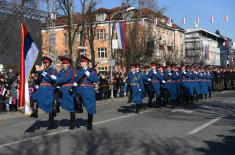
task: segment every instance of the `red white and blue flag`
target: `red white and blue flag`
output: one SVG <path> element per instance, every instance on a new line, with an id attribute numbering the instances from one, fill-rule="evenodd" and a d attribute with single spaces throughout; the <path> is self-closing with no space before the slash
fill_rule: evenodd
<path id="1" fill-rule="evenodd" d="M 210 16 L 210 22 L 213 23 L 214 23 L 214 16 Z"/>
<path id="2" fill-rule="evenodd" d="M 224 21 L 227 23 L 229 20 L 229 16 L 227 15 L 225 16 L 224 17 Z"/>
<path id="3" fill-rule="evenodd" d="M 127 30 L 126 21 L 120 21 L 116 23 L 116 27 L 118 39 L 118 44 L 120 49 L 125 49 L 126 47 L 126 38 L 127 32 L 126 34 Z"/>
<path id="4" fill-rule="evenodd" d="M 38 56 L 39 51 L 35 44 L 26 27 L 25 24 L 21 24 L 21 31 L 22 37 L 20 60 L 20 108 L 25 107 L 25 113 L 28 113 L 30 109 L 29 107 L 30 104 L 29 95 L 28 80 L 30 73 Z"/>

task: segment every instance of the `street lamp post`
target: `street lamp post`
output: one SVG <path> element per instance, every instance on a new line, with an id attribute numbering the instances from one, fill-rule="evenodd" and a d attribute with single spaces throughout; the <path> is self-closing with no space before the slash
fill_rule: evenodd
<path id="1" fill-rule="evenodd" d="M 120 13 L 122 13 L 126 11 L 127 12 L 135 9 L 134 7 L 130 7 L 125 10 L 119 11 L 113 14 L 109 20 L 109 43 L 110 53 L 109 58 L 110 74 L 111 74 L 110 76 L 110 80 L 112 83 L 113 75 L 113 68 L 112 70 L 113 65 L 112 50 L 112 37 L 111 26 L 111 22 L 113 18 L 114 17 Z M 111 98 L 113 98 L 113 84 L 111 84 Z"/>

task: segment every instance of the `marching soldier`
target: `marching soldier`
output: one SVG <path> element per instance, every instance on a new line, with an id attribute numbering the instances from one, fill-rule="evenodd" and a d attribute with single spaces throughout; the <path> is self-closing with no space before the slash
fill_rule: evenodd
<path id="1" fill-rule="evenodd" d="M 132 92 L 132 100 L 134 103 L 136 107 L 136 113 L 139 113 L 140 107 L 141 109 L 142 99 L 142 90 L 143 92 L 142 88 L 144 88 L 143 80 L 140 75 L 141 74 L 136 74 L 136 65 L 132 64 L 130 67 L 130 73 L 128 73 L 128 82 L 131 88 Z"/>
<path id="2" fill-rule="evenodd" d="M 156 104 L 160 106 L 158 107 L 164 106 L 166 105 L 163 105 L 161 97 L 162 93 L 161 95 L 161 83 L 163 83 L 166 81 L 163 81 L 163 68 L 164 67 L 160 66 L 158 71 L 157 69 L 157 65 L 155 63 L 151 63 L 151 69 L 148 75 L 149 79 L 150 82 L 151 80 L 151 83 L 154 89 L 154 92 L 156 96 Z"/>
<path id="3" fill-rule="evenodd" d="M 196 96 L 196 100 L 197 102 L 200 97 L 202 93 L 201 90 L 200 83 L 199 74 L 197 68 L 194 67 L 196 66 L 192 66 L 191 69 L 193 78 L 191 79 L 195 80 L 193 82 L 194 92 L 195 96 L 194 94 L 195 98 Z"/>
<path id="4" fill-rule="evenodd" d="M 140 86 L 142 99 L 146 98 L 145 97 L 144 81 L 145 76 L 144 78 L 144 73 L 140 70 L 141 68 L 140 64 L 135 64 L 136 69 L 135 67 L 135 72 L 136 78 L 137 76 L 140 80 L 141 82 L 142 80 L 142 84 Z M 143 102 L 142 104 L 141 102 L 141 107 L 145 108 L 144 107 Z"/>
<path id="5" fill-rule="evenodd" d="M 77 73 L 75 78 L 75 82 L 77 93 L 79 93 L 81 95 L 82 101 L 88 113 L 88 118 L 87 123 L 88 121 L 87 130 L 92 130 L 93 122 L 93 115 L 96 114 L 96 100 L 95 87 L 95 83 L 98 83 L 99 81 L 99 77 L 94 69 L 89 67 L 89 62 L 91 62 L 91 60 L 84 56 L 81 56 L 81 60 L 80 64 L 81 68 Z"/>
<path id="6" fill-rule="evenodd" d="M 182 77 L 181 81 L 181 85 L 183 90 L 183 94 L 186 100 L 186 102 L 192 101 L 190 102 L 193 103 L 193 101 L 194 97 L 193 99 L 194 92 L 193 85 L 192 74 L 190 70 L 190 66 L 182 66 L 181 71 L 181 77 Z"/>
<path id="7" fill-rule="evenodd" d="M 164 87 L 164 98 L 166 102 L 165 104 L 168 104 L 168 97 L 172 98 L 171 99 L 172 108 L 174 108 L 176 100 L 176 88 L 175 81 L 173 77 L 173 73 L 172 70 L 171 65 L 167 65 L 166 67 L 166 71 L 163 74 L 163 79 L 165 82 L 163 89 Z"/>
<path id="8" fill-rule="evenodd" d="M 71 66 L 70 63 L 71 63 L 71 59 L 67 57 L 63 56 L 61 57 L 59 57 L 62 63 L 62 68 L 57 75 L 58 76 L 52 75 L 50 75 L 51 79 L 54 80 L 57 85 L 60 86 L 60 91 L 61 91 L 63 95 L 62 94 L 61 104 L 62 108 L 69 112 L 70 112 L 70 124 L 69 129 L 74 129 L 76 124 L 75 123 L 75 114 L 74 101 L 73 96 L 74 98 L 74 92 L 71 91 L 72 86 L 73 88 L 74 78 L 74 71 Z"/>
<path id="9" fill-rule="evenodd" d="M 43 57 L 43 65 L 42 67 L 36 66 L 36 70 L 39 75 L 40 86 L 38 88 L 32 95 L 33 102 L 34 101 L 35 101 L 38 107 L 42 109 L 44 111 L 48 113 L 49 113 L 49 118 L 48 123 L 49 121 L 48 130 L 50 130 L 54 128 L 54 119 L 55 113 L 53 103 L 53 96 L 55 89 L 55 88 L 53 85 L 53 80 L 47 75 L 51 75 L 55 76 L 57 75 L 57 71 L 51 67 L 52 61 L 52 59 L 48 57 Z M 38 114 L 36 113 L 38 112 L 37 108 L 35 109 L 33 109 L 33 113 L 34 117 L 37 117 Z"/>
<path id="10" fill-rule="evenodd" d="M 148 74 L 150 69 L 150 67 L 146 65 L 145 67 L 144 65 L 144 84 L 145 92 L 147 92 L 148 100 L 148 107 L 151 107 L 152 101 L 152 99 L 154 95 L 153 87 L 151 83 L 151 79 L 148 78 Z"/>
<path id="11" fill-rule="evenodd" d="M 216 91 L 222 91 L 223 87 L 223 74 L 220 69 L 221 68 L 217 68 L 214 73 L 214 84 L 215 86 L 214 87 Z"/>
<path id="12" fill-rule="evenodd" d="M 207 75 L 207 82 L 208 88 L 209 98 L 211 98 L 211 93 L 213 88 L 212 85 L 213 87 L 212 83 L 213 79 L 214 81 L 214 77 L 213 73 L 212 73 L 210 68 L 208 67 L 206 71 Z"/>
<path id="13" fill-rule="evenodd" d="M 180 83 L 181 79 L 178 67 L 174 65 L 173 68 L 172 76 L 175 81 L 176 96 L 177 103 L 178 102 L 180 101 L 181 91 L 181 87 Z"/>

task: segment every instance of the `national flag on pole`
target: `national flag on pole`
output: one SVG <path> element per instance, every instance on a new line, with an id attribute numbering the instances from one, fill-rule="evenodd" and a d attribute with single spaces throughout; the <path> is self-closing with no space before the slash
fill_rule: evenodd
<path id="1" fill-rule="evenodd" d="M 168 18 L 166 22 L 167 25 L 171 27 L 172 27 L 172 19 L 170 18 Z"/>
<path id="2" fill-rule="evenodd" d="M 158 19 L 156 17 L 154 21 L 155 26 L 157 26 L 158 22 Z"/>
<path id="3" fill-rule="evenodd" d="M 19 94 L 20 100 L 20 107 L 23 108 L 24 106 L 25 110 L 24 108 L 26 114 L 30 114 L 31 113 L 30 108 L 29 92 L 28 83 L 28 79 L 31 71 L 37 58 L 39 51 L 31 37 L 25 25 L 22 22 L 21 27 L 22 42 L 21 44 L 20 63 L 20 90 Z"/>
<path id="4" fill-rule="evenodd" d="M 182 23 L 183 25 L 186 24 L 186 20 L 185 16 L 182 20 Z"/>
<path id="5" fill-rule="evenodd" d="M 224 21 L 227 22 L 229 21 L 229 16 L 227 15 L 225 16 L 224 17 Z"/>
<path id="6" fill-rule="evenodd" d="M 214 16 L 210 16 L 210 22 L 213 23 L 214 23 Z"/>
<path id="7" fill-rule="evenodd" d="M 200 23 L 199 17 L 196 17 L 194 21 L 194 27 L 197 28 L 199 27 L 199 21 Z"/>
<path id="8" fill-rule="evenodd" d="M 116 23 L 116 27 L 118 40 L 118 44 L 120 49 L 125 49 L 126 47 L 126 31 L 127 33 L 126 26 L 126 21 L 120 21 Z"/>
<path id="9" fill-rule="evenodd" d="M 143 18 L 141 18 L 139 22 L 139 24 L 144 25 L 145 25 L 145 19 Z"/>

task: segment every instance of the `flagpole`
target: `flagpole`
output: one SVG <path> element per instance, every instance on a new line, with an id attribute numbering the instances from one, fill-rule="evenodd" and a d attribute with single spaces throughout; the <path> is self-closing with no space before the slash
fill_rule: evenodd
<path id="1" fill-rule="evenodd" d="M 24 57 L 24 26 L 25 25 L 21 24 L 21 38 L 22 36 L 21 41 L 22 41 L 21 44 L 20 60 L 20 79 L 19 94 L 20 108 L 22 109 L 24 105 L 24 100 L 25 86 L 24 88 L 25 84 L 24 86 L 25 82 L 25 73 L 24 75 L 25 70 Z"/>

